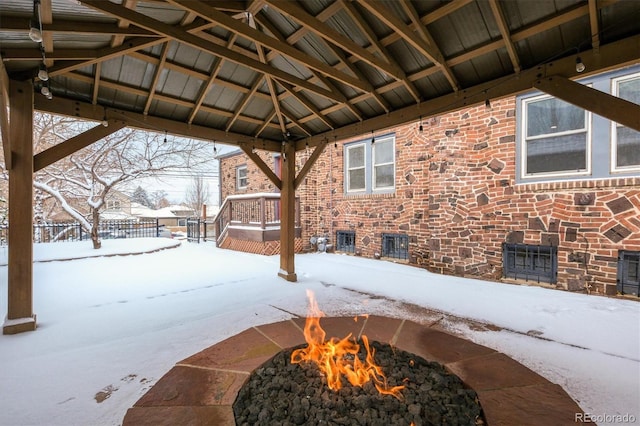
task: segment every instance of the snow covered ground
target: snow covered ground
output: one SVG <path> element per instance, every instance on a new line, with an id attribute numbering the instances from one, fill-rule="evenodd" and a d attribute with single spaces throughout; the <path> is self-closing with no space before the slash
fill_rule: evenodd
<path id="1" fill-rule="evenodd" d="M 433 274 L 417 268 L 382 261 L 332 254 L 296 255 L 297 284 L 278 279 L 279 258 L 220 250 L 211 244 L 182 243 L 179 247 L 145 254 L 120 256 L 114 254 L 143 251 L 148 252 L 175 244 L 174 239 L 151 239 L 105 240 L 101 252 L 110 256 L 88 257 L 96 254 L 87 242 L 36 245 L 34 251 L 34 306 L 39 328 L 34 332 L 0 337 L 0 426 L 38 425 L 120 425 L 126 410 L 178 361 L 251 326 L 283 320 L 306 313 L 306 288 L 314 290 L 321 309 L 329 315 L 377 314 L 426 322 L 417 306 L 437 311 L 453 331 L 510 356 L 552 381 L 561 385 L 587 413 L 598 416 L 629 415 L 640 425 L 640 301 L 582 295 L 534 287 L 509 285 Z M 6 246 L 0 250 L 0 312 L 7 314 Z M 503 327 L 500 331 L 470 327 L 468 322 L 452 320 L 451 315 Z"/>

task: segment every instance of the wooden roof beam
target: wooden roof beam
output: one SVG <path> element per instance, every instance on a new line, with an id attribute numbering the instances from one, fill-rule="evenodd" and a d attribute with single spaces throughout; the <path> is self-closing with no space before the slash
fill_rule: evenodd
<path id="1" fill-rule="evenodd" d="M 33 159 L 34 165 L 34 173 L 86 147 L 109 135 L 114 133 L 125 127 L 126 123 L 118 120 L 110 119 L 107 126 L 100 124 L 88 130 L 65 141 L 55 145 L 35 155 Z"/>
<path id="2" fill-rule="evenodd" d="M 320 37 L 351 53 L 356 57 L 397 80 L 401 80 L 405 77 L 404 73 L 401 69 L 386 62 L 372 54 L 369 51 L 308 13 L 300 6 L 297 3 L 285 0 L 266 0 L 267 3 L 298 22 Z"/>
<path id="3" fill-rule="evenodd" d="M 224 28 L 245 38 L 279 53 L 292 59 L 308 68 L 312 69 L 329 76 L 361 91 L 367 92 L 373 89 L 366 81 L 347 75 L 341 72 L 337 72 L 335 68 L 297 49 L 291 45 L 282 42 L 229 16 L 202 2 L 190 0 L 167 0 L 171 3 L 197 14 L 203 18 L 210 20 L 218 24 Z"/>
<path id="4" fill-rule="evenodd" d="M 114 3 L 97 0 L 79 0 L 84 4 L 113 16 L 129 20 L 137 25 L 195 48 L 226 59 L 257 72 L 270 75 L 272 77 L 283 80 L 336 102 L 345 102 L 344 96 L 330 92 L 305 80 L 273 67 L 246 57 L 236 52 L 196 36 L 181 28 L 169 25 L 151 18 L 145 15 L 132 11 Z"/>
<path id="5" fill-rule="evenodd" d="M 497 0 L 490 0 L 489 2 L 494 18 L 499 29 L 507 51 L 513 66 L 514 72 L 519 73 L 521 69 L 520 62 L 514 45 L 510 37 L 508 25 L 504 16 L 504 14 Z"/>

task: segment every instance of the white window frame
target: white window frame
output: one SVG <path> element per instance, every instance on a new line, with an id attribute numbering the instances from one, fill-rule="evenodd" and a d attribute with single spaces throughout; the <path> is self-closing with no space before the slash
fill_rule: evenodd
<path id="1" fill-rule="evenodd" d="M 591 120 L 591 112 L 587 110 L 583 110 L 585 114 L 584 127 L 580 129 L 576 129 L 568 131 L 555 133 L 550 133 L 528 137 L 527 133 L 528 121 L 528 105 L 535 102 L 555 98 L 545 93 L 540 95 L 524 98 L 520 100 L 522 113 L 521 126 L 520 130 L 521 138 L 520 161 L 521 179 L 526 180 L 540 180 L 546 178 L 587 176 L 591 174 L 591 147 L 592 143 Z M 531 141 L 546 138 L 550 136 L 562 136 L 586 133 L 586 151 L 585 170 L 530 173 L 527 172 L 527 144 Z"/>
<path id="2" fill-rule="evenodd" d="M 378 191 L 394 189 L 395 187 L 395 138 L 381 138 L 381 140 L 376 141 L 376 143 L 372 145 L 372 169 L 373 173 L 372 180 L 372 188 L 373 192 Z M 393 172 L 392 185 L 388 186 L 376 186 L 377 178 L 376 174 L 377 170 L 377 167 L 385 166 L 390 164 L 393 165 Z M 383 143 L 390 143 L 392 151 L 392 157 L 391 161 L 387 162 L 377 163 L 375 161 L 376 156 L 375 155 L 376 149 Z"/>
<path id="3" fill-rule="evenodd" d="M 113 200 L 107 200 L 106 205 L 106 209 L 109 210 L 122 210 L 122 205 L 121 201 L 116 199 L 111 199 Z"/>
<path id="4" fill-rule="evenodd" d="M 624 126 L 614 121 L 611 121 L 611 133 L 610 138 L 611 142 L 611 146 L 610 150 L 611 154 L 611 159 L 610 168 L 612 175 L 613 173 L 640 172 L 640 165 L 617 167 L 617 129 Z M 611 80 L 611 92 L 614 96 L 619 97 L 619 83 L 640 78 L 640 72 L 635 73 L 613 78 Z"/>
<path id="5" fill-rule="evenodd" d="M 351 194 L 356 193 L 365 193 L 367 190 L 367 153 L 366 145 L 363 141 L 362 143 L 350 144 L 345 147 L 345 176 L 346 192 Z M 365 172 L 364 183 L 365 183 L 363 188 L 352 188 L 351 184 L 350 175 L 349 171 L 363 169 Z M 363 155 L 364 157 L 364 164 L 361 166 L 353 167 L 349 167 L 351 151 L 358 148 L 362 148 L 364 151 Z"/>
<path id="6" fill-rule="evenodd" d="M 248 170 L 246 165 L 236 166 L 236 188 L 239 189 L 246 189 L 248 186 Z M 241 171 L 244 171 L 244 177 L 241 176 Z M 242 183 L 244 180 L 244 184 Z"/>
<path id="7" fill-rule="evenodd" d="M 396 178 L 396 159 L 395 134 L 388 134 L 369 139 L 362 140 L 344 145 L 344 195 L 374 194 L 383 193 L 391 193 L 395 192 Z M 349 168 L 349 158 L 350 150 L 359 147 L 364 147 L 364 152 L 365 188 L 351 189 L 351 184 L 349 180 L 349 171 L 357 168 Z M 375 173 L 376 166 L 383 166 L 393 164 L 393 184 L 389 186 L 379 187 L 376 186 Z M 375 164 L 375 146 L 386 142 L 391 142 L 393 158 L 390 162 Z"/>

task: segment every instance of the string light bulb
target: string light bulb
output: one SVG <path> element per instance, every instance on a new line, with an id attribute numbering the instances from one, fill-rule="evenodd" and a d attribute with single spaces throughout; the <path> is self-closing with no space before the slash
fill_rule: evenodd
<path id="1" fill-rule="evenodd" d="M 580 56 L 579 55 L 576 59 L 576 72 L 581 73 L 584 71 L 585 71 L 586 67 L 584 63 L 582 61 Z"/>
<path id="2" fill-rule="evenodd" d="M 32 41 L 37 43 L 41 43 L 43 39 L 41 25 L 39 8 L 40 4 L 40 0 L 34 0 L 33 15 L 30 21 L 29 37 Z"/>
<path id="3" fill-rule="evenodd" d="M 375 143 L 375 139 L 374 132 L 372 129 L 371 133 L 372 135 L 371 144 L 374 144 Z"/>
<path id="4" fill-rule="evenodd" d="M 48 81 L 49 79 L 49 77 L 47 69 L 45 65 L 43 64 L 41 64 L 38 73 L 38 78 L 42 81 Z"/>
<path id="5" fill-rule="evenodd" d="M 104 109 L 104 113 L 103 118 L 101 123 L 103 127 L 108 127 L 109 123 L 107 117 L 107 113 L 106 106 Z"/>

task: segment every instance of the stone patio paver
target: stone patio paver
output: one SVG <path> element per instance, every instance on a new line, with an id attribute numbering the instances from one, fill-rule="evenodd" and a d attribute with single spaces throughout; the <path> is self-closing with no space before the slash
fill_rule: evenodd
<path id="1" fill-rule="evenodd" d="M 357 338 L 362 332 L 372 341 L 391 343 L 400 349 L 413 353 L 428 360 L 441 363 L 477 392 L 488 426 L 509 425 L 578 425 L 583 423 L 574 421 L 577 413 L 584 413 L 559 385 L 553 384 L 536 373 L 503 354 L 461 338 L 444 332 L 438 324 L 423 325 L 410 321 L 378 316 L 363 317 L 333 317 L 321 319 L 321 325 L 329 337 L 343 338 L 350 333 Z M 284 349 L 304 343 L 303 332 L 305 318 L 294 319 L 250 328 L 179 362 L 127 411 L 122 426 L 192 425 L 235 426 L 232 405 L 239 390 L 249 377 L 250 372 Z"/>

